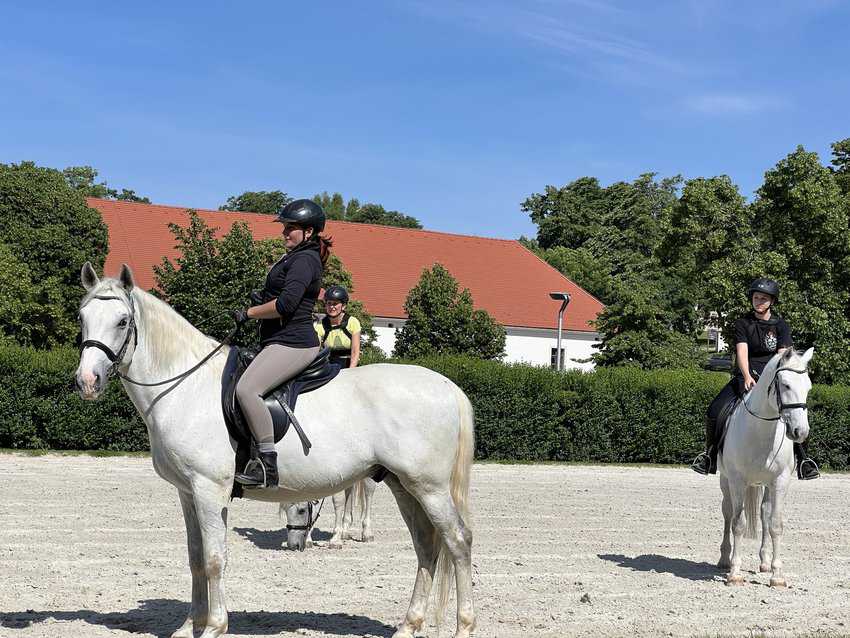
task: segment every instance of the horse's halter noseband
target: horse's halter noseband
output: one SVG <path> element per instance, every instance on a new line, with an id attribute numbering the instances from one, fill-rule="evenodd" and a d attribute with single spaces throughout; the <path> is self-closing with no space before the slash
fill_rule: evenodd
<path id="1" fill-rule="evenodd" d="M 308 501 L 308 523 L 304 525 L 295 525 L 287 524 L 285 529 L 289 530 L 306 531 L 309 533 L 316 523 L 319 517 L 325 498 L 321 502 L 314 500 Z M 319 506 L 316 511 L 315 518 L 313 516 L 313 508 L 317 503 Z"/>
<path id="2" fill-rule="evenodd" d="M 782 371 L 789 371 L 798 374 L 804 374 L 808 372 L 807 367 L 801 370 L 788 367 L 781 367 L 776 369 L 773 380 L 771 382 L 771 387 L 776 395 L 777 406 L 779 413 L 778 417 L 774 418 L 769 418 L 763 417 L 753 412 L 749 407 L 746 400 L 742 400 L 744 407 L 752 416 L 765 421 L 772 421 L 783 420 L 783 412 L 792 409 L 807 409 L 807 403 L 784 403 L 778 383 L 779 383 L 778 373 Z"/>
<path id="3" fill-rule="evenodd" d="M 126 333 L 122 344 L 117 354 L 108 346 L 99 340 L 88 339 L 82 342 L 80 348 L 81 352 L 88 347 L 94 347 L 103 351 L 111 363 L 107 375 L 108 379 L 116 373 L 123 377 L 118 369 L 127 351 L 131 339 L 132 337 L 135 346 L 138 342 L 137 327 L 135 321 L 135 310 L 132 295 L 128 293 L 127 300 L 129 311 L 129 316 Z M 89 301 L 93 299 L 104 300 L 115 300 L 122 301 L 121 297 L 114 295 L 97 295 L 92 297 Z"/>

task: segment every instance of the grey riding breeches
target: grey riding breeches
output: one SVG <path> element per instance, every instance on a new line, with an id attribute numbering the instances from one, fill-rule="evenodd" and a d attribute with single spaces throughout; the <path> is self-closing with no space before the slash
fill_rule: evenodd
<path id="1" fill-rule="evenodd" d="M 274 435 L 272 418 L 262 398 L 268 392 L 285 381 L 295 376 L 309 365 L 315 358 L 319 351 L 319 347 L 303 348 L 295 348 L 278 344 L 270 344 L 262 349 L 244 372 L 237 385 L 236 394 L 243 412 L 247 419 L 255 440 L 259 444 L 274 444 Z"/>

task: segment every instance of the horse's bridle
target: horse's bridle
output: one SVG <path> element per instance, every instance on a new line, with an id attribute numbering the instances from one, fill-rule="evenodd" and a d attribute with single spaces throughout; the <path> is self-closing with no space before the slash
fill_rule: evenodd
<path id="1" fill-rule="evenodd" d="M 89 347 L 94 347 L 103 351 L 112 364 L 107 372 L 107 379 L 116 374 L 121 374 L 118 368 L 125 355 L 132 337 L 134 344 L 138 343 L 137 327 L 135 321 L 135 311 L 132 296 L 128 294 L 127 298 L 129 311 L 128 325 L 122 345 L 117 353 L 101 341 L 90 339 L 82 341 L 80 348 L 81 352 Z M 114 295 L 96 295 L 89 299 L 108 300 L 115 300 L 122 301 L 121 297 Z"/>
<path id="2" fill-rule="evenodd" d="M 781 394 L 780 389 L 778 384 L 779 380 L 778 374 L 782 371 L 789 371 L 798 374 L 804 374 L 808 372 L 807 367 L 801 370 L 788 367 L 780 367 L 775 371 L 773 380 L 771 382 L 770 386 L 774 391 L 776 395 L 777 405 L 779 413 L 778 417 L 772 418 L 763 417 L 755 413 L 750 409 L 746 400 L 742 400 L 743 405 L 749 414 L 759 419 L 766 421 L 772 421 L 783 420 L 783 412 L 792 409 L 807 409 L 807 403 L 784 403 Z"/>
<path id="3" fill-rule="evenodd" d="M 81 352 L 88 347 L 94 347 L 103 351 L 111 363 L 107 373 L 107 379 L 115 375 L 128 382 L 140 386 L 153 387 L 181 380 L 194 372 L 198 369 L 220 350 L 229 343 L 240 327 L 236 326 L 217 347 L 190 369 L 169 379 L 153 383 L 147 383 L 134 380 L 120 371 L 119 367 L 124 358 L 132 337 L 135 347 L 138 343 L 138 332 L 135 320 L 135 308 L 132 293 L 127 293 L 127 302 L 129 313 L 128 325 L 122 345 L 117 354 L 101 341 L 89 339 L 82 342 L 80 348 Z M 116 295 L 94 295 L 86 303 L 93 299 L 104 300 L 115 300 L 122 301 L 122 298 Z"/>
<path id="4" fill-rule="evenodd" d="M 321 502 L 314 500 L 308 501 L 308 523 L 304 525 L 295 525 L 287 524 L 285 529 L 289 530 L 306 531 L 309 533 L 314 526 L 318 519 L 325 499 L 322 499 Z M 319 506 L 316 512 L 315 519 L 313 516 L 313 508 L 317 503 Z"/>

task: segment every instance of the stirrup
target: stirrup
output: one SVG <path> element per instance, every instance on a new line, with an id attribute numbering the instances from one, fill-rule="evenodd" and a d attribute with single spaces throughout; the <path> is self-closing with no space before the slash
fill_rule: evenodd
<path id="1" fill-rule="evenodd" d="M 694 460 L 690 466 L 692 470 L 702 475 L 709 475 L 711 468 L 711 457 L 709 451 L 703 451 Z"/>
<path id="2" fill-rule="evenodd" d="M 799 480 L 813 480 L 819 478 L 820 476 L 819 468 L 814 460 L 810 458 L 805 458 L 800 461 L 797 470 L 797 475 Z M 805 464 L 810 464 L 814 469 L 813 473 L 809 471 L 808 475 L 804 475 L 803 469 Z"/>
<path id="3" fill-rule="evenodd" d="M 267 472 L 265 466 L 259 458 L 251 458 L 246 464 L 242 473 L 236 473 L 235 480 L 247 489 L 264 489 L 268 488 L 268 481 Z M 249 472 L 257 466 L 259 466 L 262 473 L 262 482 L 255 482 L 259 479 L 249 476 Z"/>

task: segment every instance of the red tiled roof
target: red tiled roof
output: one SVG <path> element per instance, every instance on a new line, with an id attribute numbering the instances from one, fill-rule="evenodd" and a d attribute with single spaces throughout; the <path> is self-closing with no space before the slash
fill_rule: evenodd
<path id="1" fill-rule="evenodd" d="M 476 308 L 483 308 L 503 325 L 542 328 L 555 328 L 560 303 L 548 297 L 551 291 L 568 292 L 572 298 L 564 319 L 564 329 L 579 331 L 594 331 L 590 323 L 604 307 L 598 300 L 515 241 L 329 220 L 325 234 L 334 238 L 333 250 L 353 276 L 354 295 L 373 316 L 404 318 L 403 304 L 411 288 L 417 284 L 423 270 L 438 262 L 449 270 L 463 288 L 469 288 Z M 167 226 L 171 221 L 185 227 L 188 222 L 187 208 L 88 198 L 88 204 L 100 211 L 109 229 L 109 252 L 105 266 L 106 274 L 115 275 L 123 262 L 130 265 L 140 286 L 149 289 L 155 286 L 153 267 L 165 257 L 174 260 L 178 255 L 174 238 Z M 282 227 L 268 216 L 249 213 L 212 211 L 195 209 L 208 225 L 217 228 L 217 237 L 225 234 L 236 220 L 246 222 L 256 239 L 278 236 Z"/>

